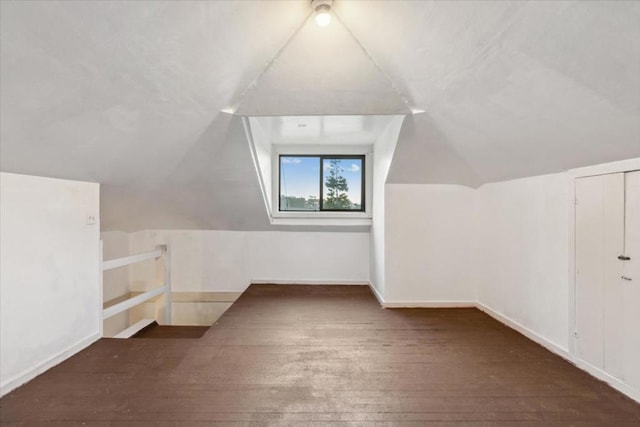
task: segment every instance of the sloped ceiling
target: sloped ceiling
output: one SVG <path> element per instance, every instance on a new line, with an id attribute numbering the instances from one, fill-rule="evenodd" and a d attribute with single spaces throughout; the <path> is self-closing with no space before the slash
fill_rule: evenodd
<path id="1" fill-rule="evenodd" d="M 389 182 L 442 182 L 478 185 L 482 183 L 560 171 L 580 166 L 640 156 L 640 1 L 627 1 L 453 2 L 376 2 L 368 7 L 349 1 L 336 4 L 342 18 L 378 62 L 426 114 L 404 124 L 415 128 L 410 137 L 398 141 L 397 153 L 420 145 L 422 157 L 405 153 L 402 161 L 393 163 Z M 445 154 L 444 165 L 457 156 L 463 161 L 453 166 L 462 173 L 455 176 L 446 171 L 436 175 L 430 166 L 440 160 L 426 157 L 432 148 Z M 427 165 L 417 164 L 424 159 Z"/>
<path id="2" fill-rule="evenodd" d="M 255 117 L 251 119 L 252 123 L 259 125 L 271 144 L 296 145 L 373 145 L 394 119 L 394 115 L 383 115 L 331 116 L 325 115 L 323 116 L 271 116 Z"/>
<path id="3" fill-rule="evenodd" d="M 409 114 L 411 110 L 390 79 L 380 69 L 342 22 L 336 19 L 327 27 L 315 26 L 314 17 L 310 16 L 275 57 L 273 61 L 240 98 L 236 114 L 252 116 L 349 114 Z"/>
<path id="4" fill-rule="evenodd" d="M 240 118 L 219 112 L 231 107 L 239 114 L 276 115 L 391 113 L 416 108 L 426 111 L 405 120 L 388 178 L 389 182 L 452 183 L 477 186 L 485 182 L 560 171 L 574 167 L 640 156 L 640 2 L 552 2 L 334 1 L 337 17 L 328 29 L 317 28 L 309 18 L 310 8 L 307 0 L 269 1 L 165 2 L 0 2 L 0 167 L 2 171 L 102 182 L 102 224 L 104 229 L 177 228 L 265 229 L 269 227 Z"/>

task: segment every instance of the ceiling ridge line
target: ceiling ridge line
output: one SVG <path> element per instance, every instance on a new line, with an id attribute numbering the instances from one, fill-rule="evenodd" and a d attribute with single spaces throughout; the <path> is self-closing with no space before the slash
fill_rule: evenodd
<path id="1" fill-rule="evenodd" d="M 244 90 L 240 95 L 237 102 L 236 102 L 229 108 L 222 109 L 222 112 L 233 114 L 238 110 L 240 106 L 244 101 L 249 91 L 253 88 L 257 87 L 262 78 L 273 65 L 282 53 L 289 45 L 294 38 L 295 38 L 305 25 L 314 12 L 312 9 L 306 16 L 298 27 L 279 49 L 276 52 L 257 76 Z"/>
<path id="2" fill-rule="evenodd" d="M 333 13 L 341 24 L 356 43 L 369 60 L 383 77 L 387 80 L 393 90 L 407 107 L 412 114 L 421 113 L 425 110 L 417 109 L 408 98 L 398 87 L 393 78 L 387 73 L 384 70 L 377 62 L 369 51 L 364 46 L 351 30 L 340 16 L 336 12 L 332 10 Z"/>

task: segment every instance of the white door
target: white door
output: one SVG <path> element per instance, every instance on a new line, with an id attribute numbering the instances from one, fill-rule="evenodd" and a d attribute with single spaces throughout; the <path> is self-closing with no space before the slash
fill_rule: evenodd
<path id="1" fill-rule="evenodd" d="M 623 327 L 625 339 L 624 358 L 624 370 L 625 382 L 640 391 L 640 171 L 626 173 L 625 246 L 625 251 L 624 255 L 630 259 L 624 261 L 622 285 L 624 294 L 624 314 Z"/>
<path id="2" fill-rule="evenodd" d="M 575 183 L 576 203 L 575 229 L 576 259 L 576 324 L 578 357 L 585 362 L 619 378 L 623 377 L 625 331 L 621 328 L 625 315 L 622 309 L 624 298 L 622 280 L 623 262 L 617 258 L 623 253 L 624 231 L 624 173 L 578 178 Z"/>

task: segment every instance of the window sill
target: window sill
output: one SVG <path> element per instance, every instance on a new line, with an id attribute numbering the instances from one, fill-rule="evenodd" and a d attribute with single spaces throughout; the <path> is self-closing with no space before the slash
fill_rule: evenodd
<path id="1" fill-rule="evenodd" d="M 368 226 L 372 224 L 372 219 L 364 215 L 360 215 L 356 217 L 346 214 L 350 216 L 318 216 L 317 214 L 313 215 L 301 215 L 281 215 L 271 218 L 271 224 L 276 225 L 295 225 L 318 226 Z"/>

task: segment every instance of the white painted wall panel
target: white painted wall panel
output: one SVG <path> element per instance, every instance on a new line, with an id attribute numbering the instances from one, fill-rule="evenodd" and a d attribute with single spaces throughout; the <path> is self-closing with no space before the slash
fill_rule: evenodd
<path id="1" fill-rule="evenodd" d="M 528 178 L 484 185 L 478 189 L 477 221 L 478 245 L 470 267 L 476 271 L 479 302 L 563 349 L 568 349 L 569 323 L 569 288 L 568 283 L 569 235 L 569 178 L 563 173 Z"/>
<path id="2" fill-rule="evenodd" d="M 640 246 L 639 202 L 640 178 L 635 175 L 639 172 L 627 173 L 618 172 L 580 177 L 575 180 L 575 191 L 577 202 L 575 212 L 575 270 L 576 352 L 578 364 L 586 367 L 595 374 L 636 399 L 639 395 L 640 359 L 640 309 L 638 305 L 640 293 L 633 284 L 634 255 Z M 631 259 L 627 261 L 619 260 L 618 255 L 628 255 Z"/>
<path id="3" fill-rule="evenodd" d="M 625 343 L 625 337 L 623 325 L 624 319 L 623 303 L 624 298 L 622 277 L 623 271 L 623 262 L 617 258 L 624 250 L 625 192 L 624 173 L 616 173 L 593 178 L 601 178 L 603 185 L 603 202 L 602 206 L 604 239 L 600 244 L 603 248 L 603 264 L 602 289 L 604 348 L 604 369 L 610 374 L 618 378 L 623 378 L 623 358 Z M 578 199 L 577 213 L 580 207 L 580 199 Z M 583 337 L 579 336 L 578 342 L 581 342 Z"/>
<path id="4" fill-rule="evenodd" d="M 272 174 L 271 159 L 272 142 L 261 125 L 257 123 L 260 118 L 251 117 L 245 122 L 247 126 L 246 131 L 251 133 L 253 143 L 253 147 L 249 147 L 253 150 L 254 161 L 265 203 L 268 215 L 271 215 L 272 208 L 271 204 L 272 196 L 272 185 L 271 180 Z"/>
<path id="5" fill-rule="evenodd" d="M 597 367 L 603 368 L 604 364 L 603 338 L 604 330 L 604 323 L 602 314 L 604 310 L 603 278 L 604 274 L 604 214 L 603 210 L 604 192 L 601 176 L 578 179 L 575 183 L 575 195 L 580 201 L 576 207 L 575 222 L 576 235 L 575 239 L 576 251 L 576 329 L 582 335 L 578 342 L 577 351 L 580 358 Z"/>
<path id="6" fill-rule="evenodd" d="M 378 298 L 385 298 L 385 256 L 387 249 L 385 242 L 386 231 L 385 212 L 387 207 L 385 193 L 387 176 L 393 159 L 400 131 L 405 117 L 396 117 L 374 143 L 372 197 L 372 225 L 370 231 L 370 246 L 369 251 L 370 265 L 369 280 L 378 294 Z"/>
<path id="7" fill-rule="evenodd" d="M 450 302 L 475 301 L 475 279 L 470 270 L 472 250 L 475 244 L 475 212 L 475 189 L 454 185 L 386 184 L 386 279 L 385 302 Z"/>
<path id="8" fill-rule="evenodd" d="M 99 224 L 87 225 L 87 214 L 99 215 L 99 184 L 78 182 L 4 173 L 0 174 L 0 290 L 0 377 L 2 394 L 30 379 L 74 353 L 98 338 L 101 316 L 99 308 L 101 301 L 99 267 Z"/>
<path id="9" fill-rule="evenodd" d="M 108 301 L 129 293 L 129 266 L 125 266 L 103 272 L 103 300 Z M 124 257 L 129 255 L 129 234 L 118 231 L 102 232 L 100 236 L 103 243 L 103 259 L 106 260 Z M 104 321 L 103 328 L 103 336 L 107 337 L 111 337 L 125 329 L 129 326 L 128 319 L 128 312 L 123 312 Z"/>
<path id="10" fill-rule="evenodd" d="M 336 232 L 332 233 L 318 232 L 303 233 L 299 232 L 248 232 L 249 252 L 249 268 L 251 280 L 305 282 L 356 282 L 367 283 L 369 274 L 369 234 Z"/>
<path id="11" fill-rule="evenodd" d="M 131 248 L 135 253 L 153 250 L 157 245 L 164 244 L 169 246 L 171 253 L 171 272 L 172 292 L 188 291 L 243 291 L 249 280 L 247 268 L 247 233 L 231 231 L 189 230 L 148 230 L 131 234 Z M 155 262 L 150 261 L 131 266 L 131 281 L 136 290 L 149 289 L 153 287 L 150 283 L 150 278 L 158 279 Z"/>
<path id="12" fill-rule="evenodd" d="M 171 249 L 172 273 L 172 291 L 243 291 L 252 280 L 282 282 L 319 282 L 334 283 L 367 282 L 369 271 L 369 233 L 319 232 L 254 232 L 195 230 L 155 230 L 131 233 L 131 251 L 136 252 L 151 250 L 158 244 L 168 244 Z M 149 278 L 155 277 L 154 264 L 142 263 L 131 267 L 131 279 L 137 290 L 150 289 Z"/>
<path id="13" fill-rule="evenodd" d="M 625 249 L 625 254 L 632 259 L 624 262 L 623 275 L 631 280 L 622 280 L 624 296 L 624 308 L 623 331 L 625 339 L 625 352 L 623 358 L 623 370 L 625 374 L 625 382 L 636 390 L 640 391 L 640 170 L 626 174 Z"/>

